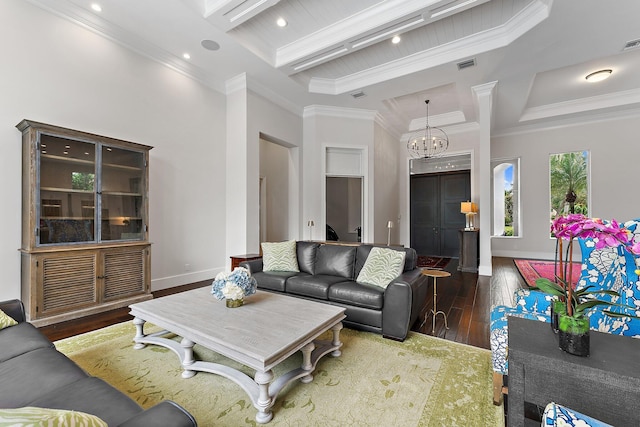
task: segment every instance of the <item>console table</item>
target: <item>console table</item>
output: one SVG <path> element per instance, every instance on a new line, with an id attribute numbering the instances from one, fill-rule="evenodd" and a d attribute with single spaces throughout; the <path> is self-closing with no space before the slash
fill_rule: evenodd
<path id="1" fill-rule="evenodd" d="M 244 254 L 240 255 L 235 255 L 230 257 L 231 261 L 231 270 L 239 266 L 240 263 L 244 261 L 250 261 L 262 258 L 262 255 L 258 254 Z"/>
<path id="2" fill-rule="evenodd" d="M 459 260 L 458 271 L 477 273 L 478 271 L 479 235 L 479 229 L 470 230 L 462 229 L 459 232 Z"/>
<path id="3" fill-rule="evenodd" d="M 509 363 L 508 426 L 540 425 L 524 418 L 524 401 L 543 407 L 553 401 L 610 424 L 620 426 L 640 425 L 640 339 L 590 331 L 590 357 L 573 356 L 559 349 L 557 337 L 548 323 L 513 317 L 508 317 Z"/>

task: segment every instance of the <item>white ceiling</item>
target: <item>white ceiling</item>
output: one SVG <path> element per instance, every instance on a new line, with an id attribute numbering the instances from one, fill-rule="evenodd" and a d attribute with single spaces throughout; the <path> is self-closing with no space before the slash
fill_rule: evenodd
<path id="1" fill-rule="evenodd" d="M 398 136 L 425 125 L 425 99 L 429 99 L 429 125 L 444 127 L 450 133 L 473 126 L 477 120 L 472 87 L 497 80 L 497 97 L 494 101 L 493 132 L 497 134 L 544 124 L 587 120 L 640 110 L 640 47 L 624 50 L 626 42 L 640 39 L 640 1 L 629 0 L 375 0 L 29 0 L 34 4 L 113 39 L 125 46 L 225 93 L 225 82 L 245 72 L 251 89 L 300 114 L 305 106 L 316 105 L 377 110 L 390 130 Z M 587 83 L 583 76 L 602 67 L 614 70 L 609 79 L 599 83 Z M 213 52 L 202 47 L 201 40 L 214 40 L 221 48 Z M 475 59 L 474 67 L 458 70 L 457 62 Z M 275 24 L 280 16 L 289 22 L 283 29 Z M 103 9 L 99 14 L 90 8 L 92 3 L 100 3 Z M 403 38 L 397 45 L 390 42 L 395 34 Z M 355 99 L 351 94 L 362 91 L 366 95 Z M 192 58 L 182 58 L 186 51 Z"/>

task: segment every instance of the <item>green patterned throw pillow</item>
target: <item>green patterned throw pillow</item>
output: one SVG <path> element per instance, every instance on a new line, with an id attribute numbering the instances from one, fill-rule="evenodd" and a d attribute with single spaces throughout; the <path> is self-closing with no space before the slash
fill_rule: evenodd
<path id="1" fill-rule="evenodd" d="M 0 330 L 10 326 L 13 326 L 18 324 L 18 322 L 16 321 L 1 310 L 0 311 Z"/>
<path id="2" fill-rule="evenodd" d="M 263 256 L 263 271 L 276 271 L 299 272 L 299 268 L 297 260 L 296 245 L 296 241 L 284 241 L 286 242 L 270 243 L 266 242 L 261 244 Z"/>
<path id="3" fill-rule="evenodd" d="M 386 289 L 390 282 L 401 274 L 404 268 L 405 252 L 386 248 L 373 247 L 370 252 L 356 280 L 358 282 L 378 286 Z"/>
<path id="4" fill-rule="evenodd" d="M 36 426 L 59 427 L 108 427 L 107 423 L 94 415 L 84 413 L 75 411 L 34 407 L 23 407 L 12 409 L 0 409 L 0 426 Z"/>

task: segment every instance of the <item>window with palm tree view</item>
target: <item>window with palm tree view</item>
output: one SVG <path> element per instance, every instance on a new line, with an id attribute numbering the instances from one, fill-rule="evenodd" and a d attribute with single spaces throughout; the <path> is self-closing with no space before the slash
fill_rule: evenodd
<path id="1" fill-rule="evenodd" d="M 588 178 L 589 174 L 588 161 L 588 151 L 573 152 L 550 155 L 550 219 L 552 220 L 558 216 L 574 213 L 579 213 L 588 215 Z"/>

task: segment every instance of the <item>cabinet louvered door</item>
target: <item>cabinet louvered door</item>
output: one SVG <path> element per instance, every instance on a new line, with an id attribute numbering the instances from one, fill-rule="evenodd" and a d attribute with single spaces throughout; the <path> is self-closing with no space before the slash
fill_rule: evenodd
<path id="1" fill-rule="evenodd" d="M 38 287 L 41 291 L 38 296 L 37 309 L 37 317 L 47 316 L 58 313 L 93 305 L 97 304 L 96 281 L 96 271 L 97 265 L 96 252 L 84 252 L 60 254 L 51 254 L 39 257 L 37 264 L 42 273 L 37 276 L 41 282 Z"/>
<path id="2" fill-rule="evenodd" d="M 147 249 L 137 247 L 122 249 L 105 251 L 103 261 L 104 271 L 103 297 L 105 302 L 111 300 L 147 292 L 146 268 L 147 264 Z"/>

